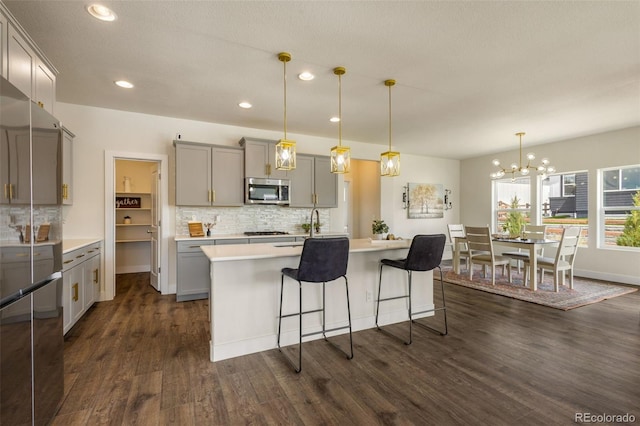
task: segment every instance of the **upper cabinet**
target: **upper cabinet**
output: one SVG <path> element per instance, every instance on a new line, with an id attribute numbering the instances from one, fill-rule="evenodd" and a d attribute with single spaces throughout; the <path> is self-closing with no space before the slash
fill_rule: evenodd
<path id="1" fill-rule="evenodd" d="M 278 141 L 262 139 L 243 137 L 239 142 L 244 149 L 245 177 L 260 178 L 285 179 L 290 177 L 290 172 L 275 169 L 275 146 Z"/>
<path id="2" fill-rule="evenodd" d="M 73 193 L 74 189 L 73 182 L 73 142 L 75 135 L 67 129 L 63 127 L 62 138 L 62 196 L 62 203 L 65 205 L 73 205 Z"/>
<path id="3" fill-rule="evenodd" d="M 330 208 L 337 207 L 338 201 L 337 195 L 338 191 L 338 186 L 337 175 L 330 172 L 330 157 L 298 154 L 296 160 L 296 169 L 290 172 L 291 179 L 290 202 L 290 207 L 314 207 Z"/>
<path id="4" fill-rule="evenodd" d="M 2 3 L 0 1 L 0 47 L 2 63 L 0 69 L 3 76 L 33 101 L 50 113 L 54 115 L 57 71 Z"/>
<path id="5" fill-rule="evenodd" d="M 174 141 L 176 149 L 176 205 L 195 206 L 239 206 L 244 205 L 244 157 L 242 149 L 234 147 L 201 144 L 188 142 Z"/>

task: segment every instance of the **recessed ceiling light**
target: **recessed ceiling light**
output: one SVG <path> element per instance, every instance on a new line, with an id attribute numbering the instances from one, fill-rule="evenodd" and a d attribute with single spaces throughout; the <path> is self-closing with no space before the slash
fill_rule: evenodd
<path id="1" fill-rule="evenodd" d="M 97 19 L 110 22 L 116 20 L 116 15 L 113 11 L 106 7 L 98 4 L 93 4 L 86 7 L 87 12 Z"/>
<path id="2" fill-rule="evenodd" d="M 340 118 L 336 116 L 330 118 L 330 122 L 331 122 L 335 123 L 340 121 Z"/>
<path id="3" fill-rule="evenodd" d="M 252 104 L 248 102 L 241 102 L 237 105 L 240 107 L 244 109 L 248 109 L 252 107 Z"/>
<path id="4" fill-rule="evenodd" d="M 313 80 L 315 77 L 313 74 L 307 71 L 306 71 L 299 74 L 298 77 L 300 80 L 307 81 Z"/>
<path id="5" fill-rule="evenodd" d="M 114 82 L 116 85 L 120 87 L 130 89 L 128 88 L 133 88 L 134 86 L 133 84 L 127 81 L 123 80 L 119 80 Z"/>

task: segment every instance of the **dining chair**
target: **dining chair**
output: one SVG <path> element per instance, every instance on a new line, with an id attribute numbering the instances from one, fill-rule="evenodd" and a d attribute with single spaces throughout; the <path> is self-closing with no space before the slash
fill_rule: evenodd
<path id="1" fill-rule="evenodd" d="M 406 258 L 402 259 L 381 259 L 379 270 L 379 281 L 378 296 L 376 308 L 375 322 L 378 330 L 382 330 L 378 322 L 380 302 L 408 298 L 409 334 L 409 340 L 404 343 L 408 345 L 412 343 L 412 322 L 430 330 L 435 331 L 444 336 L 448 333 L 443 278 L 443 274 L 440 265 L 447 237 L 443 234 L 436 234 L 434 235 L 416 235 L 413 239 Z M 442 306 L 438 308 L 434 307 L 420 312 L 413 312 L 412 307 L 412 272 L 425 271 L 430 271 L 436 268 L 440 270 L 440 282 L 442 294 Z M 381 298 L 382 284 L 382 271 L 384 266 L 387 266 L 407 271 L 408 275 L 408 294 Z M 424 324 L 416 322 L 413 316 L 426 313 L 440 311 L 441 309 L 444 313 L 444 331 L 437 330 Z"/>
<path id="2" fill-rule="evenodd" d="M 568 271 L 570 279 L 569 284 L 570 289 L 573 289 L 573 267 L 575 260 L 581 232 L 580 227 L 570 227 L 564 229 L 554 258 L 541 256 L 537 258 L 537 266 L 540 271 L 540 282 L 542 283 L 544 279 L 544 270 L 549 270 L 554 272 L 554 291 L 559 292 L 560 274 L 562 272 L 562 285 L 565 285 L 565 276 Z M 529 258 L 523 260 L 525 264 L 525 287 L 527 284 Z"/>
<path id="3" fill-rule="evenodd" d="M 465 226 L 465 230 L 469 254 L 468 262 L 469 278 L 471 281 L 473 278 L 473 265 L 477 263 L 482 265 L 486 277 L 486 266 L 491 266 L 492 281 L 492 285 L 495 285 L 495 266 L 502 266 L 502 273 L 504 276 L 504 267 L 506 266 L 508 270 L 508 279 L 511 283 L 511 271 L 510 258 L 505 256 L 495 254 L 494 250 L 489 226 L 483 227 L 473 227 Z"/>
<path id="4" fill-rule="evenodd" d="M 322 334 L 325 340 L 344 353 L 348 359 L 353 359 L 352 329 L 349 298 L 348 281 L 346 276 L 349 252 L 349 240 L 345 237 L 338 238 L 309 238 L 305 240 L 300 258 L 298 269 L 286 268 L 281 269 L 281 285 L 277 343 L 278 348 L 293 367 L 296 373 L 302 372 L 302 338 L 313 335 Z M 326 283 L 336 280 L 341 277 L 345 280 L 346 298 L 348 325 L 326 329 L 325 318 L 325 289 Z M 298 366 L 282 351 L 280 342 L 282 318 L 287 318 L 297 316 L 299 321 Z M 299 292 L 298 312 L 282 315 L 284 280 L 285 276 L 297 281 Z M 302 291 L 303 283 L 322 283 L 322 306 L 318 309 L 302 311 Z M 336 345 L 327 338 L 326 333 L 349 328 L 350 353 L 348 353 Z M 303 315 L 321 312 L 322 324 L 322 330 L 303 334 L 302 325 Z"/>
<path id="5" fill-rule="evenodd" d="M 469 257 L 468 249 L 466 241 L 462 241 L 460 240 L 466 237 L 464 226 L 463 224 L 447 224 L 450 242 L 454 256 L 457 249 L 458 251 L 458 261 L 464 257 L 465 259 L 465 264 L 468 269 Z M 458 245 L 456 248 L 456 238 L 458 238 Z"/>
<path id="6" fill-rule="evenodd" d="M 522 235 L 524 239 L 538 240 L 542 240 L 546 239 L 547 235 L 547 225 L 524 225 L 523 235 Z M 503 252 L 501 256 L 506 256 L 516 260 L 516 264 L 518 269 L 518 273 L 522 272 L 521 271 L 521 262 L 529 257 L 529 252 L 518 248 L 518 251 Z M 543 256 L 544 252 L 544 248 L 542 246 L 538 251 L 538 256 Z"/>

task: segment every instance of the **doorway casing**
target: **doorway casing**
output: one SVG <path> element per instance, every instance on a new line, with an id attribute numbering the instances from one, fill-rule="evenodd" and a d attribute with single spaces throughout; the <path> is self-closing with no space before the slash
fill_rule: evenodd
<path id="1" fill-rule="evenodd" d="M 104 259 L 105 271 L 104 278 L 105 286 L 100 295 L 100 301 L 111 300 L 115 297 L 115 194 L 115 180 L 116 160 L 158 161 L 161 178 L 160 183 L 160 188 L 162 204 L 161 221 L 162 221 L 160 243 L 162 256 L 160 262 L 161 273 L 159 282 L 161 294 L 169 294 L 168 275 L 169 270 L 168 263 L 169 215 L 168 196 L 168 156 L 163 154 L 155 154 L 112 151 L 105 151 L 105 226 Z"/>

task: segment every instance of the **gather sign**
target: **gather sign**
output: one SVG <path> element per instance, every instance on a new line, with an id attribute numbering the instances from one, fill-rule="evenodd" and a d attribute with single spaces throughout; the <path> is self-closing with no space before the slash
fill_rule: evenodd
<path id="1" fill-rule="evenodd" d="M 116 197 L 115 202 L 116 200 L 116 208 L 140 208 L 141 206 L 141 197 L 130 197 L 124 196 L 122 197 Z"/>

